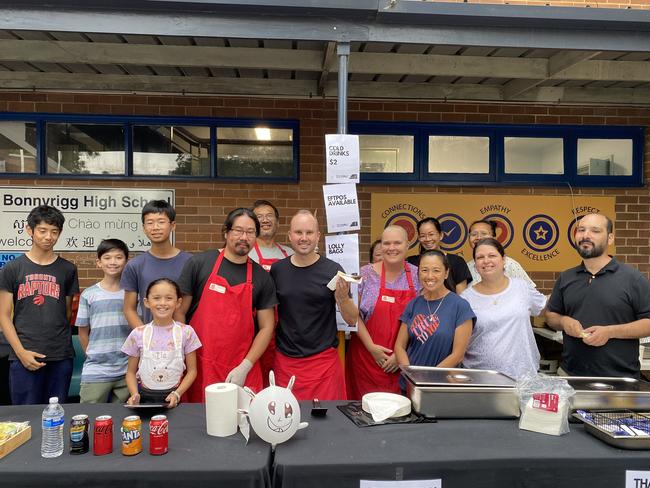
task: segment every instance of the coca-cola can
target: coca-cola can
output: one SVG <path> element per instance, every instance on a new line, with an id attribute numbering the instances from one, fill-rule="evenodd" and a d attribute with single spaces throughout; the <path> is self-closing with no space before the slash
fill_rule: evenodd
<path id="1" fill-rule="evenodd" d="M 93 433 L 93 454 L 98 456 L 112 453 L 113 449 L 113 424 L 112 417 L 108 415 L 102 415 L 95 418 Z"/>
<path id="2" fill-rule="evenodd" d="M 156 415 L 151 418 L 149 425 L 150 437 L 149 447 L 150 446 L 150 455 L 162 455 L 168 453 L 168 421 L 166 415 Z"/>

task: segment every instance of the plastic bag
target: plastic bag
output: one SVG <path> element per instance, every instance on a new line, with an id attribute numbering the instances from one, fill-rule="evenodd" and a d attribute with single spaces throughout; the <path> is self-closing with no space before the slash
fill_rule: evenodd
<path id="1" fill-rule="evenodd" d="M 529 374 L 520 378 L 517 383 L 521 414 L 519 424 L 520 429 L 553 435 L 561 435 L 569 432 L 569 426 L 568 417 L 571 410 L 572 401 L 575 391 L 566 380 L 538 374 Z"/>

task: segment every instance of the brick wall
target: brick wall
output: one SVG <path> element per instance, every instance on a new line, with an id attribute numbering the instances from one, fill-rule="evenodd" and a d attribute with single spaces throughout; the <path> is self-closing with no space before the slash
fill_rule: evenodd
<path id="1" fill-rule="evenodd" d="M 121 95 L 16 92 L 0 92 L 0 111 L 100 114 L 198 116 L 300 119 L 301 164 L 299 184 L 250 184 L 214 182 L 158 181 L 56 180 L 12 179 L 0 178 L 0 185 L 22 185 L 172 188 L 176 190 L 177 222 L 177 243 L 183 250 L 196 251 L 214 247 L 222 241 L 220 227 L 228 210 L 238 206 L 249 206 L 255 199 L 262 198 L 273 201 L 281 211 L 281 234 L 286 235 L 288 219 L 299 208 L 317 209 L 319 217 L 323 217 L 322 185 L 324 181 L 324 134 L 336 131 L 336 102 L 332 100 L 310 99 L 286 99 Z M 647 108 L 469 103 L 420 103 L 401 101 L 351 101 L 349 105 L 349 120 L 369 120 L 468 123 L 577 124 L 605 124 L 650 126 L 650 113 Z M 650 275 L 650 195 L 647 183 L 645 188 L 621 189 L 575 189 L 577 194 L 616 196 L 617 246 L 619 257 Z M 362 220 L 361 242 L 362 260 L 367 259 L 366 252 L 370 242 L 370 196 L 372 192 L 457 193 L 494 193 L 564 195 L 568 193 L 564 187 L 417 187 L 390 185 L 360 185 L 358 190 Z M 68 256 L 78 264 L 82 288 L 92 283 L 101 277 L 94 267 L 94 256 L 88 252 Z M 531 274 L 543 291 L 549 291 L 557 275 L 551 272 L 537 272 Z M 650 134 L 646 133 L 645 160 L 650 160 Z M 645 165 L 645 180 L 650 180 L 650 165 Z"/>

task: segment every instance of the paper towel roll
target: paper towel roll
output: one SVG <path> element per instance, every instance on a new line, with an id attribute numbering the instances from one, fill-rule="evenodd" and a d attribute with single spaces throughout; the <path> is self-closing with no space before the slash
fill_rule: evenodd
<path id="1" fill-rule="evenodd" d="M 206 423 L 208 435 L 222 437 L 230 436 L 237 432 L 238 420 L 237 412 L 238 404 L 238 385 L 230 383 L 216 383 L 206 387 L 205 392 Z"/>

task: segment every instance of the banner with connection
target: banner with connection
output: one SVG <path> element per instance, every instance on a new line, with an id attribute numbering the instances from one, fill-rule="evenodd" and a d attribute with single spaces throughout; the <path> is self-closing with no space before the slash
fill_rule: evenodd
<path id="1" fill-rule="evenodd" d="M 376 239 L 387 225 L 401 225 L 408 233 L 410 254 L 418 253 L 417 222 L 425 217 L 435 217 L 441 222 L 442 232 L 440 247 L 444 251 L 461 255 L 467 261 L 472 260 L 472 251 L 469 242 L 469 227 L 473 221 L 484 219 L 495 221 L 497 228 L 497 238 L 505 248 L 506 254 L 520 263 L 526 271 L 561 271 L 577 265 L 581 260 L 575 249 L 574 237 L 576 228 L 576 220 L 587 213 L 602 213 L 615 220 L 615 198 L 585 195 L 570 196 L 518 195 L 418 194 L 375 193 L 371 195 L 371 240 Z M 610 255 L 616 253 L 613 245 L 609 250 Z"/>

